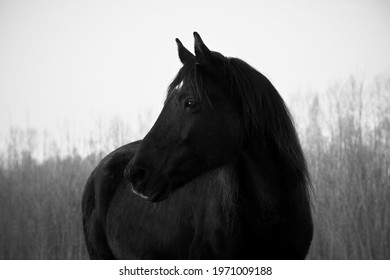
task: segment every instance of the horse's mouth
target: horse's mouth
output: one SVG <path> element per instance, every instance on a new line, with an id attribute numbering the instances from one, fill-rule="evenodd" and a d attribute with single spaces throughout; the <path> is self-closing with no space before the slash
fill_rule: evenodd
<path id="1" fill-rule="evenodd" d="M 148 195 L 141 193 L 134 189 L 133 185 L 132 187 L 132 191 L 133 193 L 141 198 L 151 202 L 159 202 L 164 200 L 168 198 L 170 192 L 163 189 L 162 189 L 159 191 L 154 192 L 149 195 Z"/>

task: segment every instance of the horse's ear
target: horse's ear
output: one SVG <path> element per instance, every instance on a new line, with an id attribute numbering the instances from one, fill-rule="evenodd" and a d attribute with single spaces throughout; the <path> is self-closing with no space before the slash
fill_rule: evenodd
<path id="1" fill-rule="evenodd" d="M 186 49 L 178 38 L 176 38 L 176 42 L 178 47 L 178 52 L 180 60 L 183 64 L 184 64 L 190 61 L 195 59 L 195 57 L 191 52 Z"/>
<path id="2" fill-rule="evenodd" d="M 194 32 L 195 44 L 195 54 L 197 59 L 200 64 L 205 63 L 209 61 L 212 55 L 211 52 L 203 42 L 201 38 L 197 32 Z"/>

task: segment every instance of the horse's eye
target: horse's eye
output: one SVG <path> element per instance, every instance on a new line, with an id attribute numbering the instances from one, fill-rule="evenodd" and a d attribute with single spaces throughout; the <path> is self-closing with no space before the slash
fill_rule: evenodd
<path id="1" fill-rule="evenodd" d="M 185 101 L 184 105 L 185 109 L 192 109 L 196 107 L 197 106 L 197 102 L 196 101 L 192 99 L 189 99 Z"/>

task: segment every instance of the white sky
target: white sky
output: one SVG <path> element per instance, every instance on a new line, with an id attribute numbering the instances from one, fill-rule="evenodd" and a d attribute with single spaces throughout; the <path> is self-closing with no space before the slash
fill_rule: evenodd
<path id="1" fill-rule="evenodd" d="M 286 99 L 296 92 L 312 89 L 321 91 L 331 83 L 355 73 L 369 78 L 378 73 L 390 73 L 390 1 L 383 0 L 317 1 L 213 1 L 209 0 L 185 1 L 130 1 L 38 0 L 32 1 L 0 0 L 0 135 L 6 133 L 13 124 L 23 128 L 30 127 L 54 133 L 66 127 L 77 133 L 95 124 L 97 119 L 121 118 L 134 123 L 138 122 L 138 116 L 150 111 L 154 119 L 162 108 L 167 86 L 180 67 L 174 38 L 179 37 L 189 50 L 193 50 L 193 31 L 198 31 L 209 48 L 225 55 L 242 58 L 267 76 Z"/>

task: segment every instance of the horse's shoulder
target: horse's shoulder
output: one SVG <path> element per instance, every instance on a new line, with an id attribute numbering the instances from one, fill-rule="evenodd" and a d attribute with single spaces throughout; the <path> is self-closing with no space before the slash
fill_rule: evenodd
<path id="1" fill-rule="evenodd" d="M 95 169 L 95 174 L 93 175 L 97 178 L 104 178 L 114 175 L 119 172 L 125 168 L 134 155 L 140 145 L 141 141 L 137 141 L 125 145 L 115 150 L 102 159 L 101 161 Z"/>
<path id="2" fill-rule="evenodd" d="M 115 150 L 102 159 L 92 172 L 85 186 L 82 199 L 83 225 L 85 233 L 87 247 L 90 257 L 96 259 L 109 259 L 113 258 L 105 237 L 105 217 L 107 210 L 108 204 L 118 184 L 123 178 L 123 172 L 128 163 L 132 159 L 141 141 L 136 141 L 123 146 Z"/>
<path id="3" fill-rule="evenodd" d="M 100 163 L 97 166 L 92 172 L 89 180 L 86 187 L 92 187 L 94 193 L 96 202 L 98 207 L 106 208 L 105 205 L 108 201 L 120 181 L 124 179 L 123 172 L 126 167 L 134 155 L 141 141 L 137 141 L 125 145 L 115 150 L 102 159 Z M 93 186 L 88 186 L 89 183 Z"/>

